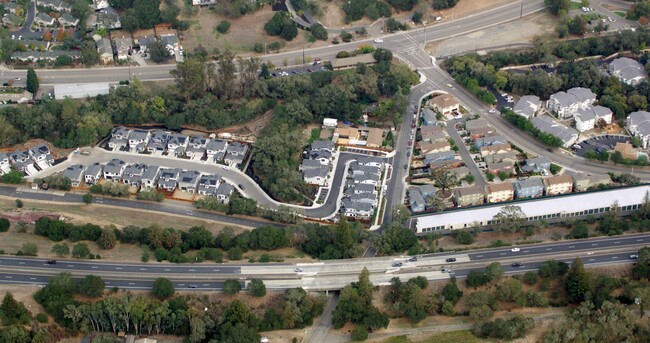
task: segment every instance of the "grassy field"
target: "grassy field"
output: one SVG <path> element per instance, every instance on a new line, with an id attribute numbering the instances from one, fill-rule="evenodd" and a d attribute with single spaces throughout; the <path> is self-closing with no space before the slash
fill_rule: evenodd
<path id="1" fill-rule="evenodd" d="M 310 144 L 319 138 L 321 132 L 321 128 L 315 128 L 311 130 L 311 134 L 308 143 Z"/>
<path id="2" fill-rule="evenodd" d="M 451 343 L 455 343 L 460 342 L 467 343 L 480 342 L 469 330 L 464 330 L 462 331 L 455 331 L 442 333 L 433 335 L 425 339 L 411 340 L 406 335 L 393 337 L 388 339 L 383 342 L 386 343 Z"/>

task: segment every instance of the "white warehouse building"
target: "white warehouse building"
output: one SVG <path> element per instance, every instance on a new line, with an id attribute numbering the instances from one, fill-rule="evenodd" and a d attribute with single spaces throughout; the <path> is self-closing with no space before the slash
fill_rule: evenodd
<path id="1" fill-rule="evenodd" d="M 577 193 L 541 198 L 523 201 L 517 201 L 451 210 L 440 213 L 414 217 L 416 233 L 425 233 L 440 230 L 452 230 L 469 228 L 475 225 L 484 226 L 491 225 L 494 217 L 504 206 L 513 205 L 519 206 L 529 221 L 545 220 L 556 221 L 560 218 L 582 217 L 592 215 L 598 217 L 609 210 L 616 201 L 622 213 L 636 210 L 642 205 L 650 189 L 650 184 L 582 193 Z"/>

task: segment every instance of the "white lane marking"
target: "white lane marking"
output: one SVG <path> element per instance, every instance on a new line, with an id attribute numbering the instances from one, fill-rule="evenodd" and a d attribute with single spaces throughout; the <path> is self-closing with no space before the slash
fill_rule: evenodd
<path id="1" fill-rule="evenodd" d="M 588 261 L 591 261 L 589 262 L 594 261 L 595 261 L 595 259 L 591 258 L 593 259 L 588 259 Z"/>
<path id="2" fill-rule="evenodd" d="M 194 269 L 189 269 L 188 271 L 193 272 L 197 271 Z"/>
<path id="3" fill-rule="evenodd" d="M 127 283 L 130 285 L 134 285 L 136 283 L 132 282 Z"/>
<path id="4" fill-rule="evenodd" d="M 31 277 L 28 279 L 32 280 L 36 280 L 36 278 L 35 277 Z"/>
<path id="5" fill-rule="evenodd" d="M 93 266 L 90 268 L 94 269 L 98 269 L 98 266 Z"/>
<path id="6" fill-rule="evenodd" d="M 67 267 L 72 268 L 75 266 L 73 265 L 67 265 Z"/>
<path id="7" fill-rule="evenodd" d="M 148 269 L 144 268 L 141 268 L 138 270 L 142 271 L 146 271 Z"/>
<path id="8" fill-rule="evenodd" d="M 483 257 L 483 255 L 477 255 L 477 259 L 479 257 Z"/>
<path id="9" fill-rule="evenodd" d="M 506 253 L 500 253 L 500 255 L 506 255 Z"/>
<path id="10" fill-rule="evenodd" d="M 568 247 L 570 248 L 575 248 L 575 246 L 573 245 L 571 246 Z"/>
<path id="11" fill-rule="evenodd" d="M 546 251 L 548 251 L 552 250 L 552 248 L 547 248 Z"/>
<path id="12" fill-rule="evenodd" d="M 5 278 L 10 279 L 13 277 L 11 276 L 5 276 Z"/>
<path id="13" fill-rule="evenodd" d="M 620 241 L 615 241 L 614 244 L 620 244 Z"/>
<path id="14" fill-rule="evenodd" d="M 165 271 L 170 271 L 172 270 L 167 268 L 165 269 L 163 270 Z"/>
<path id="15" fill-rule="evenodd" d="M 637 239 L 636 242 L 641 242 L 644 240 L 642 239 Z"/>
<path id="16" fill-rule="evenodd" d="M 111 282 L 110 281 L 106 281 L 105 284 L 111 284 Z"/>
<path id="17" fill-rule="evenodd" d="M 596 243 L 594 243 L 590 245 L 594 246 L 597 246 L 599 244 Z"/>
<path id="18" fill-rule="evenodd" d="M 24 262 L 19 262 L 19 264 L 24 265 L 26 263 Z"/>
<path id="19" fill-rule="evenodd" d="M 118 270 L 122 270 L 124 268 L 120 267 L 117 267 L 114 269 Z"/>
<path id="20" fill-rule="evenodd" d="M 610 258 L 614 259 L 618 259 L 618 256 L 613 256 Z"/>

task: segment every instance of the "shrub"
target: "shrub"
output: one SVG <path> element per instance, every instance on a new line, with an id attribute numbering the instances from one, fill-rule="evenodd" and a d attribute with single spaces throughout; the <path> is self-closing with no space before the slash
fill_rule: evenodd
<path id="1" fill-rule="evenodd" d="M 249 287 L 250 291 L 253 296 L 258 297 L 262 297 L 266 295 L 266 289 L 265 285 L 262 280 L 256 279 L 252 279 L 249 285 Z"/>
<path id="2" fill-rule="evenodd" d="M 461 231 L 455 231 L 454 233 L 456 241 L 460 244 L 464 244 L 467 245 L 471 244 L 475 242 L 475 238 L 473 234 L 469 232 L 464 230 L 459 230 Z"/>
<path id="3" fill-rule="evenodd" d="M 358 325 L 358 326 L 354 328 L 352 332 L 351 337 L 353 341 L 364 341 L 368 339 L 368 332 L 367 328 L 361 325 Z"/>
<path id="4" fill-rule="evenodd" d="M 529 285 L 533 285 L 537 283 L 538 279 L 538 277 L 537 273 L 533 271 L 530 271 L 523 275 L 523 282 Z"/>
<path id="5" fill-rule="evenodd" d="M 4 218 L 0 218 L 0 232 L 6 232 L 8 231 L 10 227 L 10 223 L 8 219 Z"/>
<path id="6" fill-rule="evenodd" d="M 152 294 L 156 297 L 162 300 L 166 299 L 172 296 L 175 292 L 174 286 L 170 280 L 164 277 L 160 277 L 155 280 L 152 287 Z"/>
<path id="7" fill-rule="evenodd" d="M 26 242 L 25 244 L 24 242 L 21 248 L 16 254 L 18 256 L 37 256 L 38 250 L 38 248 L 36 244 L 30 242 Z"/>
<path id="8" fill-rule="evenodd" d="M 42 313 L 38 313 L 35 318 L 40 323 L 47 323 L 49 320 L 49 316 L 48 318 L 47 314 L 40 312 Z"/>
<path id="9" fill-rule="evenodd" d="M 226 294 L 233 295 L 239 293 L 241 289 L 241 285 L 239 281 L 230 279 L 231 280 L 226 280 L 224 283 L 224 289 L 223 289 Z"/>
<path id="10" fill-rule="evenodd" d="M 230 22 L 226 20 L 223 20 L 216 26 L 215 30 L 220 33 L 223 34 L 224 34 L 228 33 L 231 26 L 231 24 Z"/>
<path id="11" fill-rule="evenodd" d="M 242 249 L 241 249 L 237 247 L 233 247 L 229 249 L 227 253 L 228 255 L 228 259 L 231 260 L 241 260 L 242 258 L 243 253 Z"/>
<path id="12" fill-rule="evenodd" d="M 90 250 L 88 246 L 84 243 L 78 243 L 73 246 L 72 252 L 72 256 L 75 258 L 88 258 L 92 255 Z"/>

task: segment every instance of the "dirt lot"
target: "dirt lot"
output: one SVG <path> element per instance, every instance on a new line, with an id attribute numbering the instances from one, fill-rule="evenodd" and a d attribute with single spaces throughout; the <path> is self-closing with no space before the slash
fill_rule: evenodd
<path id="1" fill-rule="evenodd" d="M 430 54 L 438 56 L 444 56 L 461 52 L 480 51 L 482 48 L 496 46 L 506 46 L 510 44 L 523 43 L 529 42 L 536 36 L 546 34 L 552 34 L 554 30 L 556 19 L 545 13 L 537 13 L 522 19 L 502 24 L 483 30 L 476 31 L 463 36 L 464 39 L 460 39 L 432 42 L 426 45 L 426 51 Z"/>

